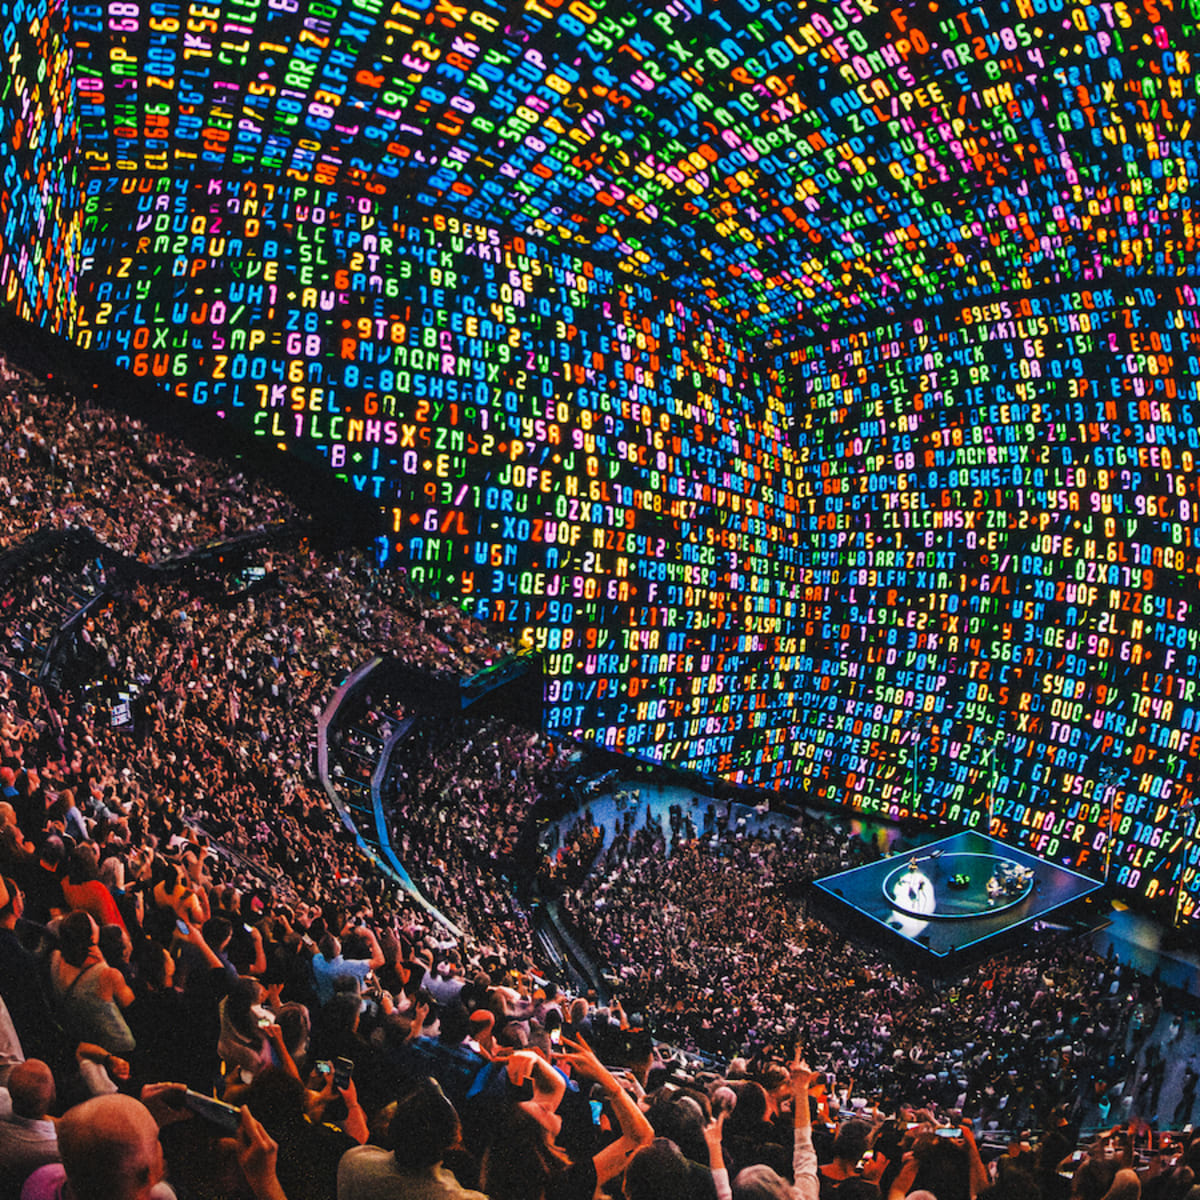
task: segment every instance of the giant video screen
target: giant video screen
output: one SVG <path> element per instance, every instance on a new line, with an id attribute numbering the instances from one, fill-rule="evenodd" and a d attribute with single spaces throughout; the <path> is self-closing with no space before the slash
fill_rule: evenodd
<path id="1" fill-rule="evenodd" d="M 1196 308 L 1194 15 L 1186 5 L 1014 0 L 984 6 L 766 3 L 612 5 L 531 0 L 517 13 L 486 3 L 283 0 L 218 4 L 120 1 L 72 8 L 86 186 L 79 341 L 162 386 L 165 403 L 209 410 L 293 454 L 327 461 L 388 514 L 387 561 L 428 589 L 508 627 L 547 657 L 549 725 L 638 756 L 869 813 L 932 816 L 981 827 L 1190 914 L 1198 894 L 1194 693 Z"/>
<path id="2" fill-rule="evenodd" d="M 79 186 L 78 117 L 63 4 L 57 0 L 0 0 L 0 217 L 0 306 L 28 321 L 67 335 L 73 328 L 82 213 Z"/>
<path id="3" fill-rule="evenodd" d="M 920 815 L 978 827 L 1153 897 L 1193 880 L 1196 694 L 1196 355 L 1189 353 L 1200 310 L 1188 288 L 1088 288 L 936 310 L 754 358 L 706 314 L 616 281 L 612 269 L 440 214 L 412 223 L 361 200 L 282 186 L 167 180 L 90 189 L 89 228 L 140 229 L 151 253 L 97 286 L 89 328 L 132 374 L 160 379 L 185 404 L 208 407 L 281 446 L 318 453 L 389 511 L 388 559 L 420 586 L 512 628 L 546 657 L 548 726 L 650 760 L 891 818 Z M 155 248 L 173 270 L 153 273 Z"/>

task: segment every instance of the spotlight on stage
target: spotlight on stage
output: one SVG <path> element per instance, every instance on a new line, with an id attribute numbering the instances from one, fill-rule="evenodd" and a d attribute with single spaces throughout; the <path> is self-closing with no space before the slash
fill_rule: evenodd
<path id="1" fill-rule="evenodd" d="M 963 831 L 914 852 L 849 869 L 814 882 L 814 901 L 828 900 L 830 918 L 869 939 L 873 932 L 899 954 L 918 948 L 923 966 L 951 970 L 1024 937 L 1035 919 L 1065 926 L 1073 923 L 1066 906 L 1083 904 L 1103 886 L 1098 881 L 1040 859 L 1026 851 L 971 831 Z"/>

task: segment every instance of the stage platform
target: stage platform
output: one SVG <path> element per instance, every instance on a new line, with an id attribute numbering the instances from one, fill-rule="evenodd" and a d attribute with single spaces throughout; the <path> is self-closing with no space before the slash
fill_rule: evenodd
<path id="1" fill-rule="evenodd" d="M 963 831 L 915 850 L 815 881 L 814 904 L 851 935 L 869 936 L 914 965 L 938 971 L 952 969 L 1013 946 L 1036 932 L 1044 924 L 1091 928 L 1100 923 L 1076 911 L 1086 906 L 1086 899 L 1103 886 L 1099 882 L 978 833 Z"/>

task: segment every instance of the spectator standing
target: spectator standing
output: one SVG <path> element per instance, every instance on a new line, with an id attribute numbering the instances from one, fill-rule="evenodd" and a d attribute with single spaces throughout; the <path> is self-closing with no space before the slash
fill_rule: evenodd
<path id="1" fill-rule="evenodd" d="M 134 1049 L 135 1043 L 121 1010 L 133 1002 L 134 995 L 121 973 L 106 963 L 100 950 L 98 926 L 89 913 L 77 910 L 64 918 L 60 926 L 60 947 L 52 952 L 50 964 L 51 986 L 63 1025 L 77 1040 L 98 1044 L 111 1055 L 127 1056 Z"/>
<path id="2" fill-rule="evenodd" d="M 0 1200 L 16 1200 L 26 1177 L 41 1166 L 58 1161 L 59 1156 L 56 1127 L 48 1115 L 54 1106 L 56 1093 L 54 1078 L 49 1066 L 38 1059 L 29 1059 L 14 1067 L 9 1075 L 8 1087 L 12 1109 L 11 1115 L 0 1121 Z"/>
<path id="3" fill-rule="evenodd" d="M 488 1200 L 483 1193 L 465 1188 L 443 1164 L 444 1156 L 461 1143 L 461 1125 L 457 1112 L 435 1081 L 426 1078 L 398 1102 L 388 1130 L 389 1148 L 363 1146 L 349 1150 L 338 1167 L 337 1200 Z"/>

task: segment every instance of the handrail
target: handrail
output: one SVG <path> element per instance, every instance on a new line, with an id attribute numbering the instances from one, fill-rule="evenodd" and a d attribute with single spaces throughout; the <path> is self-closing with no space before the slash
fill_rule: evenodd
<path id="1" fill-rule="evenodd" d="M 353 670 L 334 692 L 318 720 L 317 773 L 323 789 L 362 853 L 388 878 L 392 880 L 412 901 L 457 938 L 463 938 L 463 931 L 423 895 L 396 855 L 393 848 L 382 798 L 382 784 L 390 764 L 390 752 L 408 734 L 408 727 L 402 725 L 389 737 L 373 774 L 370 786 L 373 823 L 372 838 L 366 838 L 340 796 L 329 771 L 329 733 L 337 722 L 342 708 L 359 694 L 376 672 L 388 662 L 387 658 L 377 655 Z"/>

